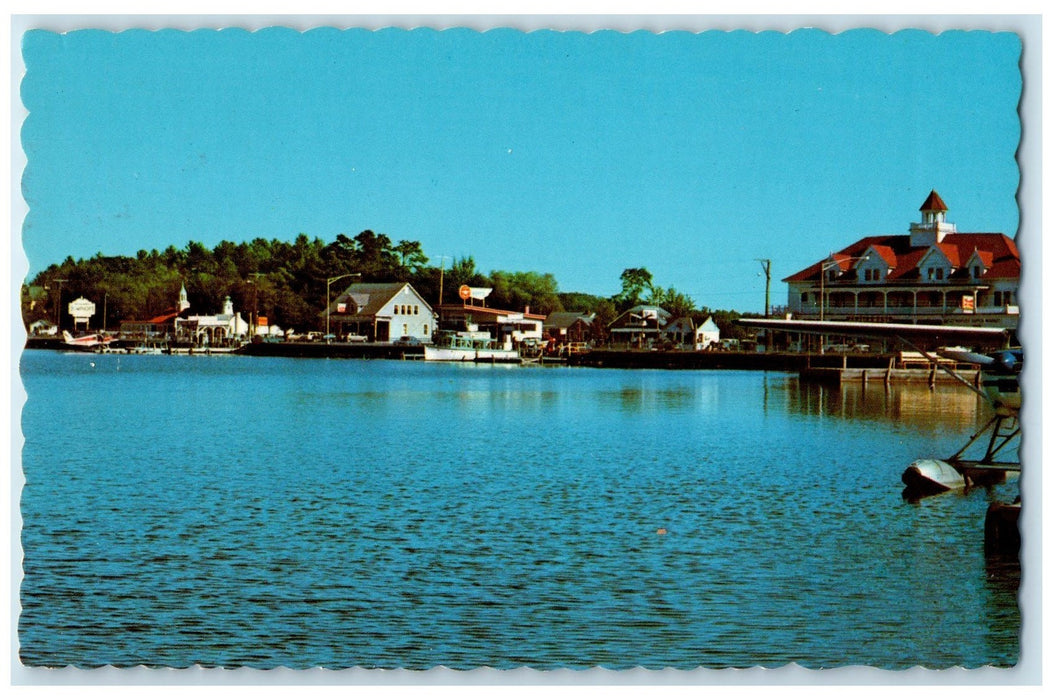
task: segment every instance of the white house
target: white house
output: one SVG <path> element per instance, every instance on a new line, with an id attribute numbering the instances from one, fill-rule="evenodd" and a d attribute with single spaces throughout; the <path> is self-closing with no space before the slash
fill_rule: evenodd
<path id="1" fill-rule="evenodd" d="M 429 342 L 438 325 L 434 310 L 408 282 L 391 283 L 356 283 L 349 286 L 330 303 L 327 311 L 331 330 L 339 337 L 346 335 L 361 335 L 374 342 L 387 342 L 406 336 Z"/>
<path id="2" fill-rule="evenodd" d="M 45 319 L 41 319 L 30 324 L 29 329 L 29 334 L 39 336 L 52 336 L 57 335 L 57 326 L 53 323 Z"/>
<path id="3" fill-rule="evenodd" d="M 718 346 L 720 343 L 720 330 L 710 315 L 696 330 L 696 349 L 705 349 L 712 346 Z"/>
<path id="4" fill-rule="evenodd" d="M 686 347 L 696 350 L 703 350 L 711 346 L 720 345 L 720 330 L 711 317 L 707 317 L 706 321 L 697 326 L 691 316 L 683 316 L 667 324 L 662 330 L 663 334 L 679 346 Z"/>

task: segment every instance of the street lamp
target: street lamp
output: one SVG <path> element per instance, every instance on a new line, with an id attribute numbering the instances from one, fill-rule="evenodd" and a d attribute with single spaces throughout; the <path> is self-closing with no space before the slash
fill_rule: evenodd
<path id="1" fill-rule="evenodd" d="M 820 287 L 820 321 L 824 321 L 825 311 L 825 279 L 827 270 L 838 267 L 843 263 L 850 263 L 853 261 L 866 261 L 870 256 L 866 256 L 845 258 L 838 260 L 832 260 L 821 264 Z M 820 336 L 820 354 L 824 354 L 825 350 L 825 336 Z"/>
<path id="2" fill-rule="evenodd" d="M 332 283 L 345 278 L 352 277 L 360 277 L 362 273 L 349 273 L 327 279 L 326 317 L 326 332 L 327 340 L 330 333 L 330 287 Z"/>

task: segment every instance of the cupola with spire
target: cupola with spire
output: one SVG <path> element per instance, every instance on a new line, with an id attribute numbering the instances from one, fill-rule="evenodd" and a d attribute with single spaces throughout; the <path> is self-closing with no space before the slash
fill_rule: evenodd
<path id="1" fill-rule="evenodd" d="M 910 241 L 911 247 L 929 247 L 943 241 L 945 236 L 956 233 L 955 225 L 946 221 L 947 206 L 936 191 L 932 190 L 925 201 L 919 209 L 922 215 L 922 221 L 910 224 Z"/>

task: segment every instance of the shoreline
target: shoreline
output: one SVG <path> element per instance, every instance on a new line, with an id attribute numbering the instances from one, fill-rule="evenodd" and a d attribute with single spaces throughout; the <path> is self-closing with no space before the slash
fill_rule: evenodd
<path id="1" fill-rule="evenodd" d="M 796 373 L 804 380 L 822 383 L 926 383 L 930 385 L 957 381 L 934 367 L 897 367 L 895 354 L 821 354 L 778 352 L 767 353 L 732 351 L 658 351 L 598 349 L 564 358 L 543 358 L 537 365 L 621 369 L 779 371 Z M 234 350 L 221 353 L 254 357 L 278 357 L 312 359 L 363 359 L 424 361 L 423 346 L 401 346 L 385 343 L 262 342 L 248 344 Z M 59 340 L 32 338 L 24 345 L 26 350 L 40 349 L 79 352 Z M 958 372 L 968 381 L 975 382 L 978 370 L 958 368 Z M 206 349 L 195 349 L 190 353 L 182 352 L 165 353 L 202 355 L 217 354 Z"/>

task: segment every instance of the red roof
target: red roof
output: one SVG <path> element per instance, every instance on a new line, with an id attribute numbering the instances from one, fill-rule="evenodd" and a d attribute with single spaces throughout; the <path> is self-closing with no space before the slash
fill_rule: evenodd
<path id="1" fill-rule="evenodd" d="M 498 315 L 517 315 L 521 314 L 524 318 L 544 321 L 547 315 L 496 309 L 494 308 L 470 305 L 447 304 L 441 306 L 441 310 L 448 312 L 464 311 L 466 313 L 497 316 Z"/>
<path id="2" fill-rule="evenodd" d="M 953 266 L 959 267 L 965 264 L 977 250 L 987 269 L 982 279 L 1005 279 L 1018 278 L 1020 274 L 1020 256 L 1014 240 L 1000 233 L 957 233 L 947 235 L 937 247 L 947 256 Z M 867 236 L 832 255 L 833 259 L 841 262 L 839 266 L 844 272 L 853 264 L 871 248 L 878 253 L 891 269 L 887 281 L 916 279 L 918 275 L 917 265 L 931 246 L 910 247 L 910 235 Z M 800 282 L 819 279 L 822 266 L 828 261 L 824 259 L 784 279 L 783 282 Z"/>
<path id="3" fill-rule="evenodd" d="M 941 211 L 945 212 L 949 209 L 935 190 L 932 190 L 925 201 L 918 210 L 923 211 Z"/>
<path id="4" fill-rule="evenodd" d="M 135 323 L 160 324 L 164 324 L 170 322 L 179 315 L 177 309 L 170 309 L 159 315 L 144 321 L 135 321 Z"/>

